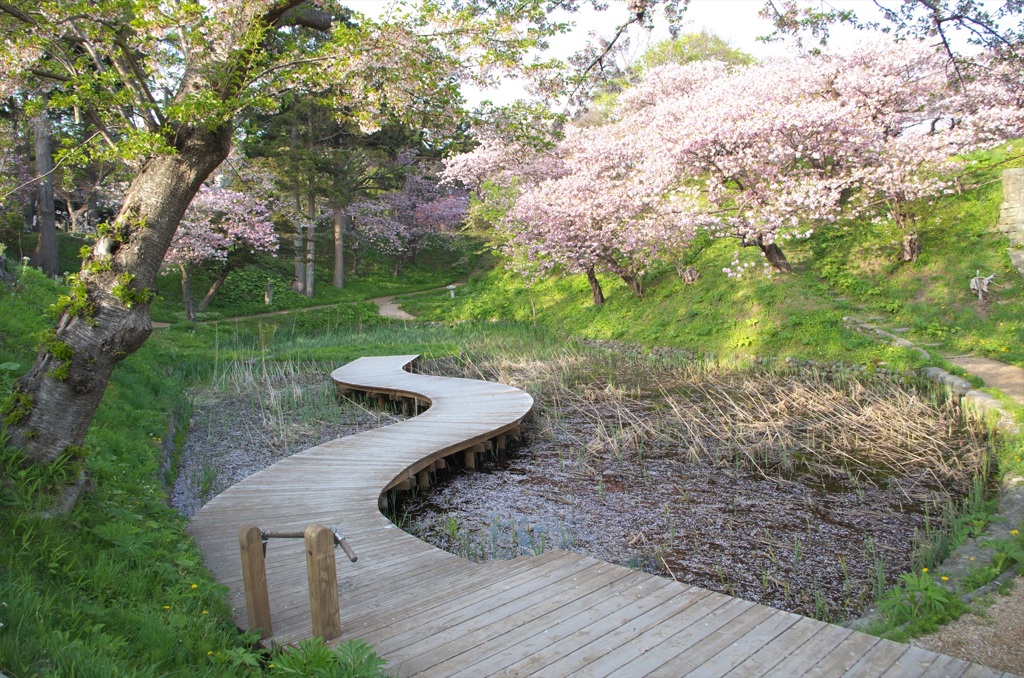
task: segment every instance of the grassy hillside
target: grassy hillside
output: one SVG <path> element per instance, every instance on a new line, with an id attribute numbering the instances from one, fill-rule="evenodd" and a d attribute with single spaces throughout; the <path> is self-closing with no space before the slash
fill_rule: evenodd
<path id="1" fill-rule="evenodd" d="M 500 267 L 473 278 L 452 300 L 445 291 L 408 297 L 402 307 L 424 319 L 450 321 L 500 319 L 534 321 L 582 336 L 675 347 L 741 360 L 754 356 L 790 357 L 909 367 L 923 361 L 915 352 L 877 344 L 843 327 L 842 317 L 852 315 L 894 330 L 938 354 L 973 353 L 1024 366 L 1024 281 L 1009 260 L 1006 240 L 995 231 L 1002 194 L 999 176 L 1005 154 L 1000 151 L 981 158 L 990 169 L 978 171 L 971 179 L 978 187 L 946 198 L 929 207 L 919 226 L 924 251 L 917 263 L 901 264 L 896 261 L 898 234 L 889 223 L 850 223 L 818 229 L 809 240 L 782 242 L 795 273 L 768 277 L 755 273 L 731 280 L 721 271 L 731 263 L 738 244 L 731 240 L 715 240 L 692 260 L 702 277 L 693 285 L 684 285 L 670 265 L 650 270 L 645 279 L 645 299 L 635 299 L 619 279 L 602 276 L 607 302 L 601 307 L 593 306 L 584 276 L 552 277 L 529 288 L 520 277 Z M 983 275 L 996 274 L 991 298 L 981 302 L 967 288 L 978 270 Z"/>
<path id="2" fill-rule="evenodd" d="M 330 243 L 319 243 L 315 267 L 315 296 L 311 299 L 290 289 L 294 274 L 293 261 L 287 248 L 278 257 L 258 256 L 253 264 L 233 270 L 206 311 L 197 315 L 200 321 L 290 309 L 363 300 L 378 296 L 440 287 L 467 275 L 476 262 L 475 243 L 466 239 L 455 239 L 426 246 L 400 276 L 392 276 L 393 261 L 386 255 L 376 252 L 363 253 L 358 275 L 351 272 L 352 252 L 347 253 L 345 285 L 343 290 L 332 286 L 333 264 L 333 250 Z M 153 319 L 168 322 L 179 322 L 185 320 L 180 272 L 172 270 L 158 279 L 158 299 L 151 309 Z M 192 296 L 197 305 L 219 273 L 215 268 L 204 268 L 192 275 Z M 264 290 L 268 281 L 274 288 L 273 304 L 264 304 Z"/>

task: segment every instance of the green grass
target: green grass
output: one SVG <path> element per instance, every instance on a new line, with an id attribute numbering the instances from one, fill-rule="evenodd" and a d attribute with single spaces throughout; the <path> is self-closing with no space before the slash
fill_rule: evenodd
<path id="1" fill-rule="evenodd" d="M 117 369 L 87 438 L 85 465 L 96 487 L 67 518 L 43 519 L 36 515 L 50 497 L 46 482 L 32 483 L 34 470 L 21 464 L 18 456 L 8 450 L 2 455 L 4 483 L 0 491 L 0 667 L 11 676 L 52 675 L 223 675 L 225 671 L 206 654 L 242 646 L 225 600 L 225 592 L 202 567 L 199 553 L 184 535 L 185 520 L 169 507 L 158 471 L 168 416 L 182 408 L 182 391 L 147 346 Z M 16 289 L 0 291 L 3 326 L 2 355 L 27 369 L 34 357 L 35 335 L 49 323 L 37 310 L 54 296 L 55 284 L 34 271 L 27 271 Z"/>
<path id="2" fill-rule="evenodd" d="M 314 298 L 309 298 L 290 289 L 294 274 L 293 262 L 289 256 L 259 256 L 254 264 L 233 270 L 208 308 L 196 318 L 205 321 L 315 306 L 363 301 L 377 296 L 410 292 L 439 287 L 466 276 L 476 263 L 475 242 L 467 239 L 458 239 L 426 247 L 418 254 L 416 263 L 407 267 L 399 277 L 392 276 L 392 259 L 380 253 L 372 252 L 364 256 L 358 276 L 346 269 L 345 288 L 339 289 L 332 286 L 333 264 L 333 248 L 320 244 L 315 269 Z M 158 300 L 150 307 L 153 319 L 166 322 L 180 322 L 185 320 L 180 271 L 171 270 L 157 280 Z M 194 302 L 198 304 L 218 274 L 215 269 L 201 268 L 192 275 L 191 283 Z M 265 285 L 269 282 L 274 286 L 273 304 L 264 304 Z"/>

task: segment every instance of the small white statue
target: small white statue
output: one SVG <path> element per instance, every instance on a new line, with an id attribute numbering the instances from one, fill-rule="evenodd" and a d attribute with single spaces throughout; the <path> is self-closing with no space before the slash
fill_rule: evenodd
<path id="1" fill-rule="evenodd" d="M 983 300 L 985 294 L 989 293 L 989 284 L 995 276 L 995 274 L 985 277 L 980 276 L 980 271 L 976 269 L 976 276 L 970 282 L 970 291 L 977 293 L 979 301 Z"/>

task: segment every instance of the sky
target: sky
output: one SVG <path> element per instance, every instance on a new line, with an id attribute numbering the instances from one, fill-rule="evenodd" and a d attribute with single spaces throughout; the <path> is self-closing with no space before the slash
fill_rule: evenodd
<path id="1" fill-rule="evenodd" d="M 709 31 L 728 41 L 732 45 L 760 59 L 788 54 L 793 48 L 780 43 L 763 43 L 756 39 L 772 32 L 772 23 L 757 16 L 766 0 L 692 0 L 684 15 L 683 32 Z M 576 13 L 564 15 L 565 20 L 575 23 L 576 27 L 570 34 L 553 38 L 547 55 L 566 58 L 585 44 L 591 31 L 609 38 L 614 28 L 624 23 L 627 15 L 625 3 L 621 0 L 609 0 L 607 11 L 599 12 L 586 8 Z M 507 82 L 497 89 L 483 91 L 473 88 L 464 88 L 464 93 L 471 108 L 485 98 L 501 105 L 525 95 L 522 86 L 514 82 Z M 650 32 L 636 29 L 632 33 L 630 58 L 636 59 L 651 45 L 669 37 L 665 21 L 655 21 L 659 27 Z M 370 16 L 378 17 L 394 4 L 388 0 L 349 0 L 346 4 Z M 852 30 L 839 28 L 834 31 L 831 45 L 841 48 L 854 42 L 864 35 Z M 845 0 L 833 4 L 855 7 L 859 12 L 873 12 L 873 3 L 863 0 Z"/>

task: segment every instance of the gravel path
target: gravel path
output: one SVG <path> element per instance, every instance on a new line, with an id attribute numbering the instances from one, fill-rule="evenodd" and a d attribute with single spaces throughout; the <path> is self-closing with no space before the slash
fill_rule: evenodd
<path id="1" fill-rule="evenodd" d="M 968 614 L 949 624 L 936 633 L 912 640 L 911 644 L 936 652 L 979 663 L 997 670 L 1024 675 L 1024 577 L 1017 576 L 1015 589 L 1008 595 L 998 595 L 990 607 L 975 614 Z"/>
<path id="2" fill-rule="evenodd" d="M 1024 369 L 994 360 L 975 356 L 952 356 L 947 359 L 954 364 L 981 378 L 987 387 L 998 389 L 1024 406 Z"/>

